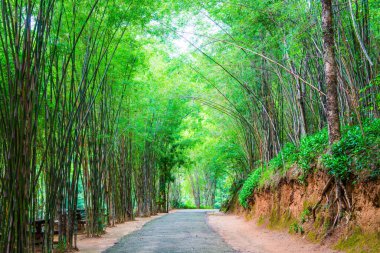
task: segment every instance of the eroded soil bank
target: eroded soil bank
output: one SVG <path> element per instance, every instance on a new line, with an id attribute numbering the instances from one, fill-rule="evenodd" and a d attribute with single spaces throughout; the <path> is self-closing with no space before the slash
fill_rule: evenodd
<path id="1" fill-rule="evenodd" d="M 348 215 L 342 220 L 332 236 L 326 237 L 326 232 L 330 226 L 329 211 L 326 200 L 324 199 L 320 208 L 317 213 L 315 222 L 312 220 L 310 211 L 312 206 L 318 201 L 328 180 L 328 176 L 322 171 L 317 172 L 309 176 L 304 184 L 297 180 L 297 170 L 291 169 L 284 178 L 280 179 L 277 187 L 269 187 L 255 192 L 250 199 L 249 204 L 249 209 L 244 209 L 237 200 L 229 212 L 243 216 L 248 220 L 253 219 L 259 224 L 263 224 L 270 228 L 281 229 L 286 229 L 291 233 L 298 233 L 312 241 L 330 245 L 331 247 L 344 240 L 349 240 L 351 235 L 359 230 L 361 235 L 367 235 L 375 240 L 374 243 L 377 248 L 380 240 L 380 180 L 355 184 L 347 189 L 351 198 L 353 209 L 350 219 L 348 219 Z M 365 237 L 360 238 L 365 241 Z M 372 252 L 369 248 L 368 252 Z"/>

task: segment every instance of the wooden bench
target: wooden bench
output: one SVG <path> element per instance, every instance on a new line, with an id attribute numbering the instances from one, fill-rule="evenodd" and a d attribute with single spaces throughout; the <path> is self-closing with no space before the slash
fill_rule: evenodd
<path id="1" fill-rule="evenodd" d="M 50 220 L 44 219 L 37 219 L 31 223 L 33 230 L 34 231 L 32 231 L 35 236 L 35 243 L 38 244 L 42 244 L 43 242 L 44 234 L 45 232 L 43 228 L 44 228 L 45 224 L 50 222 Z M 76 210 L 76 217 L 77 227 L 77 231 L 81 231 L 84 230 L 86 223 L 86 211 L 83 209 L 78 209 L 80 210 Z M 59 234 L 58 227 L 58 220 L 54 220 L 54 235 L 58 235 Z M 67 224 L 61 224 L 64 226 Z"/>
<path id="2" fill-rule="evenodd" d="M 46 220 L 44 219 L 36 219 L 32 224 L 34 227 L 34 232 L 33 230 L 35 237 L 35 243 L 38 244 L 43 243 L 43 241 L 44 233 L 42 228 L 45 224 Z"/>
<path id="3" fill-rule="evenodd" d="M 76 217 L 77 225 L 78 227 L 77 226 L 77 231 L 80 231 L 84 229 L 86 224 L 86 211 L 83 209 L 80 209 L 76 210 Z"/>

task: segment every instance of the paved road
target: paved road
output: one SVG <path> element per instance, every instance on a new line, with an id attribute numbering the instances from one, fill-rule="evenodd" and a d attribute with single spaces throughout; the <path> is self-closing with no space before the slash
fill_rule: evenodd
<path id="1" fill-rule="evenodd" d="M 109 253 L 119 253 L 123 252 L 136 253 L 195 253 L 235 253 L 235 251 L 223 241 L 221 237 L 206 224 L 206 211 L 202 210 L 182 210 L 167 215 L 147 223 L 142 229 L 124 237 L 116 244 L 104 252 Z"/>

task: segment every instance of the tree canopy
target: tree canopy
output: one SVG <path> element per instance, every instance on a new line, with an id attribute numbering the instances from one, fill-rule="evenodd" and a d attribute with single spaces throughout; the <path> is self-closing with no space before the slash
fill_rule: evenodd
<path id="1" fill-rule="evenodd" d="M 308 164 L 313 154 L 322 154 L 327 148 L 318 142 L 329 124 L 328 79 L 325 70 L 326 44 L 321 1 L 305 0 L 154 1 L 150 0 L 67 1 L 47 0 L 16 1 L 5 0 L 0 3 L 1 16 L 0 34 L 0 250 L 6 252 L 29 252 L 37 250 L 34 224 L 40 220 L 44 221 L 43 252 L 51 252 L 58 222 L 59 245 L 63 250 L 76 248 L 77 211 L 85 208 L 88 236 L 101 235 L 105 226 L 133 219 L 135 215 L 148 216 L 174 208 L 221 208 L 233 197 L 246 179 L 251 183 L 243 188 L 241 196 L 243 204 L 257 186 L 263 172 L 269 178 L 298 160 Z M 378 154 L 378 135 L 374 134 L 380 110 L 380 22 L 380 3 L 376 0 L 332 0 L 333 49 L 336 66 L 336 94 L 338 124 L 349 129 L 325 161 L 335 175 L 356 176 L 357 180 L 378 177 L 379 173 Z M 345 171 L 336 164 L 342 161 L 339 152 L 350 158 L 345 160 L 347 167 L 357 162 L 350 154 L 363 154 L 347 144 L 351 140 L 362 144 L 362 150 L 371 145 L 373 152 L 359 158 L 374 161 L 357 166 L 358 171 Z M 357 172 L 366 166 L 372 169 L 367 174 Z M 309 144 L 310 134 L 319 145 Z"/>

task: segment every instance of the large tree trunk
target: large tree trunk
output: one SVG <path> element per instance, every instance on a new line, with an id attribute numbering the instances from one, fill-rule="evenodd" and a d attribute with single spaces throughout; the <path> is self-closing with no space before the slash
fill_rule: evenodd
<path id="1" fill-rule="evenodd" d="M 321 0 L 322 4 L 322 21 L 323 39 L 324 59 L 326 81 L 327 91 L 327 115 L 329 138 L 329 143 L 331 144 L 339 140 L 341 135 L 340 131 L 339 112 L 338 104 L 337 83 L 337 66 L 335 58 L 334 37 L 333 17 L 332 8 L 332 0 Z"/>
<path id="2" fill-rule="evenodd" d="M 334 37 L 333 19 L 332 4 L 332 0 L 321 0 L 322 4 L 322 23 L 323 37 L 324 59 L 327 93 L 327 116 L 329 135 L 329 141 L 330 145 L 340 140 L 341 135 L 340 128 L 339 114 L 337 90 L 337 65 L 335 60 Z M 316 216 L 315 211 L 319 207 L 324 196 L 333 195 L 335 194 L 335 200 L 329 206 L 329 211 L 332 227 L 328 230 L 326 235 L 329 235 L 339 222 L 346 210 L 351 211 L 351 203 L 344 185 L 341 179 L 336 176 L 332 176 L 326 185 L 319 200 L 312 210 L 314 221 Z M 327 203 L 333 198 L 328 198 Z M 335 219 L 334 216 L 335 209 L 336 210 Z"/>

